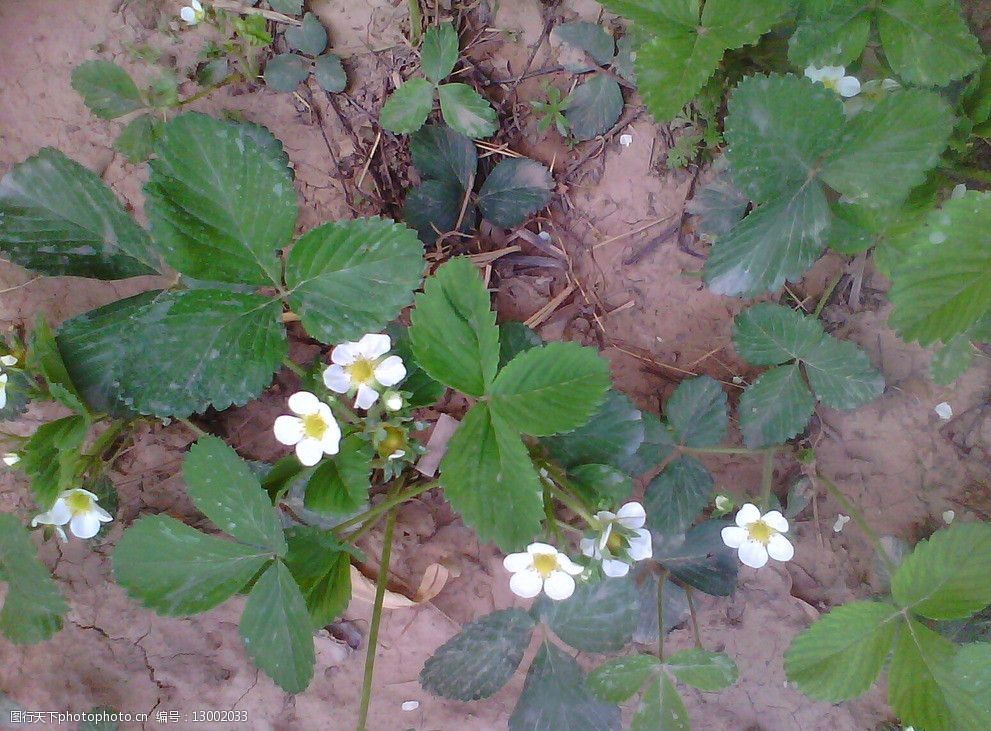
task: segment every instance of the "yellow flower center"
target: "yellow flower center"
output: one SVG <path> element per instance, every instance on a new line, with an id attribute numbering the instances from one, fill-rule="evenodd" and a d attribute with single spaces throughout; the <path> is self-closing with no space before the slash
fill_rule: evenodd
<path id="1" fill-rule="evenodd" d="M 821 81 L 825 87 L 833 91 L 838 91 L 839 79 L 831 78 L 826 78 Z"/>
<path id="2" fill-rule="evenodd" d="M 318 413 L 306 415 L 302 417 L 304 436 L 321 441 L 329 426 L 325 419 Z"/>
<path id="3" fill-rule="evenodd" d="M 74 492 L 64 499 L 73 516 L 89 512 L 92 510 L 92 499 L 86 494 L 79 492 Z"/>
<path id="4" fill-rule="evenodd" d="M 621 535 L 614 529 L 607 538 L 606 545 L 609 550 L 613 553 L 615 553 L 623 547 L 624 541 Z"/>
<path id="5" fill-rule="evenodd" d="M 558 569 L 558 561 L 556 556 L 552 554 L 536 554 L 534 557 L 534 568 L 544 579 L 548 578 L 552 572 Z"/>
<path id="6" fill-rule="evenodd" d="M 771 538 L 777 531 L 761 519 L 748 525 L 747 530 L 750 538 L 759 542 L 766 546 Z"/>
<path id="7" fill-rule="evenodd" d="M 381 456 L 387 457 L 399 450 L 405 450 L 406 446 L 406 435 L 402 430 L 394 426 L 388 425 L 383 426 L 387 436 L 378 444 L 378 451 Z"/>
<path id="8" fill-rule="evenodd" d="M 358 385 L 371 383 L 374 379 L 374 362 L 366 358 L 358 358 L 355 362 L 348 366 L 346 366 L 346 370 L 354 384 Z"/>

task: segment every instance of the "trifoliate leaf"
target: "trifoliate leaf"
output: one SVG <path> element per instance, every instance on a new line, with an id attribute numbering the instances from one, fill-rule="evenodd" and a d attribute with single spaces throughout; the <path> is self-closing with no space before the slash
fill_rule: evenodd
<path id="1" fill-rule="evenodd" d="M 318 85 L 327 92 L 336 93 L 342 92 L 347 86 L 348 78 L 340 57 L 331 53 L 327 53 L 320 56 L 315 60 L 313 70 L 314 77 Z"/>
<path id="2" fill-rule="evenodd" d="M 824 332 L 818 320 L 813 317 L 808 317 L 788 307 L 772 303 L 761 303 L 746 310 L 735 318 L 733 333 L 734 346 L 740 356 L 752 365 L 763 366 L 778 365 L 789 361 L 808 357 L 823 340 Z"/>
<path id="3" fill-rule="evenodd" d="M 435 86 L 425 79 L 417 77 L 409 80 L 399 86 L 388 99 L 382 108 L 379 121 L 383 128 L 396 133 L 411 133 L 422 127 L 433 107 Z"/>
<path id="4" fill-rule="evenodd" d="M 92 60 L 81 63 L 72 71 L 71 84 L 74 90 L 82 96 L 84 102 L 93 114 L 103 119 L 112 119 L 144 107 L 144 102 L 138 88 L 128 73 L 115 63 L 103 60 Z"/>
<path id="5" fill-rule="evenodd" d="M 725 438 L 728 427 L 728 406 L 727 397 L 719 382 L 707 376 L 702 376 L 682 381 L 665 405 L 665 413 L 678 444 L 692 448 L 700 448 L 718 446 Z"/>
<path id="6" fill-rule="evenodd" d="M 931 211 L 924 225 L 914 233 L 909 253 L 893 264 L 891 275 L 892 287 L 890 293 L 893 309 L 890 319 L 892 325 L 902 338 L 927 345 L 939 340 L 945 342 L 965 332 L 982 318 L 991 308 L 991 194 L 972 191 L 959 198 L 947 200 L 942 209 Z"/>
<path id="7" fill-rule="evenodd" d="M 152 515 L 141 518 L 125 531 L 113 553 L 113 566 L 116 580 L 132 598 L 161 614 L 179 616 L 205 611 L 220 604 L 242 588 L 272 557 L 272 552 L 206 535 L 168 516 Z"/>
<path id="8" fill-rule="evenodd" d="M 595 696 L 607 702 L 620 703 L 627 700 L 634 695 L 661 664 L 655 656 L 638 654 L 611 660 L 596 668 L 587 676 L 586 685 Z"/>
<path id="9" fill-rule="evenodd" d="M 918 614 L 933 619 L 962 619 L 991 604 L 991 586 L 985 579 L 991 572 L 991 526 L 983 523 L 961 523 L 941 530 L 916 545 L 912 552 L 901 564 L 892 579 L 892 595 L 896 602 Z"/>
<path id="10" fill-rule="evenodd" d="M 893 639 L 901 621 L 901 616 L 896 607 L 889 604 L 871 601 L 858 601 L 836 607 L 819 619 L 794 639 L 784 656 L 785 670 L 789 681 L 796 684 L 803 693 L 819 700 L 838 702 L 856 697 L 867 691 L 875 681 L 890 651 Z"/>
<path id="11" fill-rule="evenodd" d="M 564 114 L 568 121 L 571 132 L 577 140 L 589 140 L 606 133 L 614 126 L 621 116 L 624 103 L 621 88 L 614 79 L 598 73 L 576 88 L 568 99 Z"/>
<path id="12" fill-rule="evenodd" d="M 338 454 L 325 458 L 317 468 L 307 482 L 304 502 L 306 509 L 338 515 L 358 510 L 367 502 L 370 485 L 371 461 L 374 456 L 374 451 L 371 445 L 354 434 L 341 440 Z"/>
<path id="13" fill-rule="evenodd" d="M 590 696 L 586 687 L 584 674 L 574 659 L 554 645 L 544 641 L 528 672 L 525 683 L 517 704 L 508 722 L 509 731 L 559 731 L 564 728 L 573 731 L 619 731 L 621 727 L 620 709 L 616 706 L 604 703 Z"/>
<path id="14" fill-rule="evenodd" d="M 420 286 L 424 266 L 422 245 L 410 228 L 387 219 L 376 217 L 326 223 L 307 232 L 293 245 L 286 263 L 285 280 L 289 290 L 289 302 L 310 334 L 324 342 L 340 342 L 356 340 L 364 333 L 379 331 L 413 301 L 413 291 Z"/>
<path id="15" fill-rule="evenodd" d="M 460 83 L 449 83 L 438 86 L 441 110 L 445 123 L 453 129 L 470 138 L 482 138 L 494 135 L 498 129 L 498 117 L 490 103 L 468 85 Z"/>
<path id="16" fill-rule="evenodd" d="M 484 217 L 499 226 L 510 228 L 520 225 L 532 214 L 547 205 L 552 195 L 553 183 L 549 170 L 544 166 L 536 161 L 524 158 L 507 158 L 498 164 L 487 177 L 479 192 L 479 205 Z"/>
<path id="17" fill-rule="evenodd" d="M 108 279 L 118 279 L 154 273 L 158 265 L 149 236 L 123 208 L 114 195 L 95 174 L 53 148 L 43 148 L 37 154 L 11 169 L 0 181 L 0 250 L 10 261 L 33 271 L 52 276 L 68 275 Z"/>
<path id="18" fill-rule="evenodd" d="M 506 424 L 482 401 L 471 408 L 450 441 L 446 454 L 440 465 L 442 486 L 450 504 L 476 532 L 481 541 L 494 541 L 504 552 L 519 549 L 533 538 L 539 529 L 543 513 L 542 491 L 529 455 L 516 430 Z M 513 511 L 504 510 L 506 504 L 512 504 Z"/>
<path id="19" fill-rule="evenodd" d="M 705 467 L 693 457 L 683 456 L 672 461 L 646 488 L 644 500 L 649 528 L 661 534 L 680 534 L 687 530 L 711 499 L 714 479 Z"/>
<path id="20" fill-rule="evenodd" d="M 310 56 L 318 56 L 327 48 L 328 38 L 326 30 L 318 18 L 311 12 L 307 12 L 303 17 L 301 25 L 288 27 L 285 32 L 285 38 L 290 48 Z"/>
<path id="21" fill-rule="evenodd" d="M 330 624 L 334 619 L 344 613 L 351 598 L 351 574 L 350 554 L 333 533 L 310 526 L 295 526 L 286 532 L 288 551 L 284 559 L 304 598 L 313 629 L 318 629 Z"/>
<path id="22" fill-rule="evenodd" d="M 183 461 L 183 476 L 187 486 L 187 491 L 195 506 L 219 528 L 242 543 L 261 548 L 281 556 L 285 555 L 287 548 L 282 528 L 274 508 L 256 476 L 232 448 L 216 437 L 203 436 L 193 445 Z"/>
<path id="23" fill-rule="evenodd" d="M 410 334 L 416 359 L 425 372 L 437 381 L 473 396 L 482 396 L 495 378 L 499 357 L 499 331 L 495 323 L 495 315 L 490 308 L 489 296 L 475 266 L 466 258 L 456 258 L 443 265 L 427 280 L 422 294 L 417 295 Z"/>
<path id="24" fill-rule="evenodd" d="M 616 41 L 601 25 L 585 21 L 573 21 L 557 25 L 552 32 L 552 38 L 569 45 L 575 54 L 563 54 L 561 61 L 563 66 L 573 73 L 582 73 L 593 70 L 594 66 L 588 62 L 585 53 L 599 66 L 607 66 L 612 62 L 616 53 Z"/>
<path id="25" fill-rule="evenodd" d="M 441 236 L 456 229 L 464 233 L 470 232 L 477 226 L 478 218 L 477 208 L 472 204 L 465 201 L 465 191 L 456 181 L 428 179 L 409 191 L 403 209 L 403 218 L 406 224 L 417 231 L 418 237 L 423 243 L 432 244 Z"/>
<path id="26" fill-rule="evenodd" d="M 595 583 L 580 583 L 570 598 L 563 601 L 544 600 L 533 608 L 561 640 L 582 652 L 601 653 L 619 651 L 630 642 L 637 623 L 636 591 L 631 576 L 619 578 L 608 578 Z"/>
<path id="27" fill-rule="evenodd" d="M 478 156 L 474 143 L 470 139 L 446 126 L 430 124 L 423 127 L 410 136 L 410 150 L 414 165 L 422 178 L 458 184 L 463 192 L 470 187 L 476 173 Z"/>
<path id="28" fill-rule="evenodd" d="M 6 595 L 0 615 L 0 631 L 7 639 L 16 644 L 30 644 L 45 641 L 62 628 L 62 618 L 68 608 L 46 566 L 39 561 L 36 550 L 28 533 L 13 514 L 0 514 L 0 582 L 7 582 Z"/>
<path id="29" fill-rule="evenodd" d="M 631 722 L 630 731 L 690 731 L 689 718 L 683 702 L 675 687 L 667 675 L 662 673 L 658 675 L 651 681 L 643 695 Z"/>
<path id="30" fill-rule="evenodd" d="M 664 665 L 678 681 L 704 691 L 718 691 L 735 684 L 739 676 L 739 671 L 736 664 L 730 657 L 723 653 L 712 652 L 697 648 L 678 651 L 666 659 Z"/>
<path id="31" fill-rule="evenodd" d="M 567 468 L 585 464 L 604 464 L 627 470 L 626 463 L 631 460 L 644 440 L 644 426 L 641 413 L 626 396 L 616 391 L 610 390 L 601 406 L 586 424 L 566 434 L 542 439 L 542 443 L 548 448 L 553 458 Z"/>
<path id="32" fill-rule="evenodd" d="M 297 197 L 289 170 L 281 156 L 256 144 L 254 131 L 240 125 L 221 122 L 199 113 L 182 114 L 164 125 L 146 189 L 146 207 L 156 245 L 171 266 L 183 274 L 200 279 L 241 284 L 280 285 L 281 267 L 276 253 L 289 242 L 294 230 L 297 216 Z"/>
<path id="33" fill-rule="evenodd" d="M 934 383 L 943 386 L 949 386 L 968 370 L 974 359 L 975 350 L 969 337 L 965 335 L 957 335 L 935 353 L 930 364 L 930 374 Z"/>
<path id="34" fill-rule="evenodd" d="M 138 164 L 144 162 L 151 156 L 154 150 L 154 145 L 158 138 L 162 122 L 151 114 L 143 114 L 133 119 L 123 128 L 113 144 L 114 149 L 124 155 L 131 164 Z"/>
<path id="35" fill-rule="evenodd" d="M 869 37 L 872 18 L 869 7 L 859 0 L 811 0 L 804 3 L 804 12 L 794 33 L 789 40 L 788 56 L 792 64 L 799 69 L 811 65 L 819 67 L 831 65 L 846 66 L 857 60 L 865 48 Z"/>
<path id="36" fill-rule="evenodd" d="M 878 4 L 878 29 L 885 57 L 897 74 L 909 83 L 921 86 L 943 86 L 976 70 L 984 57 L 977 39 L 970 31 L 962 16 L 958 0 L 884 0 Z"/>
<path id="37" fill-rule="evenodd" d="M 420 51 L 421 68 L 425 76 L 434 83 L 439 84 L 445 78 L 450 75 L 458 58 L 459 44 L 458 35 L 451 22 L 446 22 L 431 26 L 425 31 Z"/>
<path id="38" fill-rule="evenodd" d="M 444 698 L 462 701 L 471 701 L 489 697 L 503 687 L 517 670 L 530 641 L 535 622 L 528 613 L 519 609 L 498 610 L 464 625 L 460 632 L 438 648 L 426 662 L 420 674 L 420 683 L 427 691 Z"/>
<path id="39" fill-rule="evenodd" d="M 745 445 L 751 450 L 783 443 L 805 429 L 814 410 L 815 400 L 805 383 L 798 364 L 777 366 L 765 372 L 744 391 L 739 404 L 739 417 Z"/>
<path id="40" fill-rule="evenodd" d="M 883 375 L 872 366 L 866 353 L 851 342 L 838 339 L 830 335 L 824 335 L 820 343 L 802 360 L 811 386 L 819 400 L 828 407 L 846 410 L 857 408 L 877 398 L 884 391 L 885 383 Z"/>
<path id="41" fill-rule="evenodd" d="M 568 470 L 568 476 L 572 485 L 581 497 L 591 504 L 601 503 L 610 508 L 620 505 L 629 498 L 633 490 L 633 481 L 630 476 L 612 466 L 599 464 L 583 464 Z"/>
<path id="42" fill-rule="evenodd" d="M 920 90 L 906 90 L 888 95 L 873 108 L 857 114 L 846 124 L 822 170 L 822 179 L 850 201 L 875 207 L 898 204 L 925 179 L 925 174 L 935 166 L 949 139 L 953 126 L 953 116 L 948 106 L 936 93 Z"/>
<path id="43" fill-rule="evenodd" d="M 249 593 L 240 622 L 239 631 L 247 653 L 257 667 L 261 669 L 286 692 L 297 693 L 305 689 L 312 678 L 315 659 L 311 625 L 305 601 L 288 568 L 280 561 L 276 561 L 262 574 Z"/>
<path id="44" fill-rule="evenodd" d="M 545 436 L 569 431 L 585 424 L 601 403 L 610 384 L 609 365 L 594 349 L 580 346 L 574 343 L 554 342 L 541 347 L 529 349 L 515 358 L 500 371 L 489 391 L 491 395 L 490 409 L 506 423 L 519 431 L 532 436 Z"/>
<path id="45" fill-rule="evenodd" d="M 727 524 L 717 520 L 709 520 L 690 529 L 685 535 L 669 536 L 654 535 L 654 559 L 670 570 L 674 577 L 708 594 L 716 596 L 729 596 L 735 589 L 739 562 L 736 554 L 723 543 L 720 530 Z"/>
<path id="46" fill-rule="evenodd" d="M 265 64 L 264 79 L 267 86 L 276 91 L 286 93 L 294 91 L 310 75 L 309 66 L 305 59 L 293 53 L 282 53 L 273 57 Z"/>

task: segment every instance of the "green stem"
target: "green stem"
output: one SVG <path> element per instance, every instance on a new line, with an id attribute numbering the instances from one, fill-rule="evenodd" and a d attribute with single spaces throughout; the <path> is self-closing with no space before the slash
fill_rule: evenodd
<path id="1" fill-rule="evenodd" d="M 440 481 L 431 482 L 414 485 L 404 492 L 391 495 L 382 502 L 361 514 L 350 519 L 336 526 L 333 530 L 340 536 L 350 528 L 367 522 L 385 513 L 394 507 L 438 486 Z"/>
<path id="2" fill-rule="evenodd" d="M 294 373 L 301 378 L 306 377 L 307 373 L 303 368 L 287 357 L 283 361 L 283 365 Z"/>
<path id="3" fill-rule="evenodd" d="M 85 456 L 88 462 L 87 469 L 101 460 L 102 455 L 113 442 L 125 427 L 125 422 L 121 421 L 113 421 L 107 428 L 94 442 L 88 453 Z"/>
<path id="4" fill-rule="evenodd" d="M 330 405 L 333 411 L 342 416 L 344 420 L 352 424 L 361 424 L 364 420 L 338 398 L 332 397 L 329 402 Z"/>
<path id="5" fill-rule="evenodd" d="M 828 491 L 851 517 L 872 543 L 880 558 L 888 570 L 891 576 L 897 567 L 891 560 L 879 537 L 866 521 L 861 510 L 852 503 L 839 489 L 834 483 L 817 471 L 817 477 L 826 487 Z"/>
<path id="6" fill-rule="evenodd" d="M 185 426 L 196 434 L 198 438 L 205 436 L 209 436 L 209 433 L 204 430 L 187 419 L 183 418 L 179 418 L 176 420 L 185 425 Z"/>
<path id="7" fill-rule="evenodd" d="M 594 526 L 598 525 L 598 522 L 591 514 L 578 498 L 566 492 L 563 488 L 551 481 L 547 481 L 546 483 L 550 491 L 556 499 L 584 519 L 589 525 Z"/>
<path id="8" fill-rule="evenodd" d="M 408 2 L 410 29 L 410 43 L 414 48 L 419 46 L 422 34 L 422 11 L 420 7 L 419 0 L 407 0 Z"/>
<path id="9" fill-rule="evenodd" d="M 174 108 L 180 108 L 205 97 L 217 90 L 229 84 L 244 79 L 241 73 L 232 73 L 217 84 L 201 90 L 187 98 L 179 101 Z"/>
<path id="10" fill-rule="evenodd" d="M 765 511 L 769 509 L 769 500 L 773 483 L 773 473 L 775 452 L 769 451 L 765 453 L 762 471 L 762 481 L 761 504 Z"/>
<path id="11" fill-rule="evenodd" d="M 678 446 L 678 451 L 687 454 L 703 455 L 710 454 L 745 455 L 754 455 L 777 452 L 782 447 L 778 446 L 758 449 L 750 449 L 742 447 L 722 447 L 700 448 L 693 448 Z"/>
<path id="12" fill-rule="evenodd" d="M 685 591 L 691 619 L 695 644 L 698 649 L 704 649 L 701 638 L 696 612 L 694 600 L 694 591 L 692 587 L 686 585 Z"/>
<path id="13" fill-rule="evenodd" d="M 814 317 L 818 319 L 836 287 L 844 276 L 842 272 L 834 278 L 821 297 L 814 312 Z"/>
<path id="14" fill-rule="evenodd" d="M 663 595 L 663 589 L 667 579 L 668 571 L 666 568 L 662 568 L 658 581 L 657 596 L 658 641 L 657 655 L 659 660 L 664 661 L 664 618 Z"/>
<path id="15" fill-rule="evenodd" d="M 581 529 L 566 522 L 559 519 L 555 518 L 555 522 L 557 526 L 564 529 L 579 535 L 584 535 L 584 531 Z"/>
<path id="16" fill-rule="evenodd" d="M 366 731 L 366 726 L 371 694 L 375 656 L 390 562 L 396 514 L 394 510 L 388 516 L 385 530 L 384 541 L 379 573 L 376 584 L 376 592 L 368 640 L 358 721 L 355 731 Z"/>

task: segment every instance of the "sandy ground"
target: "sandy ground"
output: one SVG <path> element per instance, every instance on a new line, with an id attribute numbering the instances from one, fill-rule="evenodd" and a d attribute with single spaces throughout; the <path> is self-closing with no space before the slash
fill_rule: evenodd
<path id="1" fill-rule="evenodd" d="M 634 143 L 622 148 L 615 135 L 568 150 L 553 131 L 541 136 L 526 109 L 546 79 L 564 85 L 567 77 L 550 75 L 487 88 L 508 123 L 505 139 L 517 150 L 554 165 L 559 195 L 537 222 L 564 252 L 555 267 L 535 268 L 517 257 L 504 257 L 492 266 L 497 306 L 506 319 L 528 319 L 569 286 L 573 289 L 537 328 L 547 338 L 567 338 L 600 346 L 611 360 L 618 386 L 651 411 L 690 373 L 712 374 L 736 394 L 731 377 L 755 375 L 732 353 L 731 320 L 743 303 L 707 293 L 695 275 L 703 262 L 671 241 L 653 239 L 682 209 L 693 174 L 664 168 L 670 131 L 653 123 L 633 98 L 624 113 Z M 197 520 L 176 473 L 191 434 L 177 426 L 145 430 L 113 471 L 122 511 L 101 543 L 42 546 L 41 553 L 72 600 L 66 629 L 49 643 L 22 649 L 0 639 L 0 699 L 30 710 L 80 711 L 103 705 L 130 712 L 244 709 L 252 729 L 349 729 L 356 716 L 370 606 L 353 601 L 336 635 L 319 634 L 316 676 L 306 693 L 287 696 L 246 661 L 237 633 L 240 600 L 189 619 L 161 618 L 134 605 L 110 579 L 109 556 L 124 527 L 146 508 Z M 911 541 L 950 508 L 962 519 L 989 518 L 989 365 L 984 358 L 950 390 L 927 381 L 928 353 L 899 342 L 887 328 L 881 277 L 828 257 L 794 291 L 812 307 L 836 273 L 847 272 L 824 315 L 833 332 L 861 344 L 884 374 L 889 388 L 875 403 L 851 414 L 822 409 L 811 433 L 821 469 L 855 500 L 878 531 Z M 811 701 L 786 685 L 781 657 L 791 637 L 827 608 L 878 589 L 871 546 L 853 527 L 833 533 L 837 505 L 820 496 L 817 523 L 808 509 L 795 525 L 796 559 L 783 567 L 741 571 L 740 589 L 731 599 L 702 598 L 698 617 L 706 647 L 729 652 L 742 669 L 740 683 L 721 694 L 684 693 L 694 728 L 715 730 L 844 731 L 872 729 L 889 717 L 880 688 L 854 703 L 832 706 Z M 149 72 L 123 52 L 128 43 L 154 43 L 180 66 L 190 63 L 200 31 L 184 32 L 173 41 L 155 29 L 162 14 L 174 14 L 180 4 L 143 0 L 10 0 L 0 3 L 0 174 L 44 145 L 56 146 L 97 172 L 139 216 L 145 167 L 130 165 L 109 147 L 120 125 L 95 119 L 68 85 L 72 67 L 92 57 L 114 58 L 140 76 Z M 294 97 L 255 87 L 227 89 L 195 106 L 205 112 L 235 111 L 270 128 L 284 143 L 296 171 L 303 229 L 326 220 L 392 209 L 410 175 L 398 142 L 384 136 L 358 196 L 355 186 L 377 135 L 370 116 L 412 56 L 397 30 L 403 12 L 384 0 L 313 2 L 350 70 L 351 86 L 331 103 L 315 86 Z M 385 613 L 369 728 L 457 731 L 503 729 L 522 684 L 522 674 L 486 702 L 463 704 L 430 697 L 416 681 L 423 661 L 467 620 L 514 604 L 495 548 L 479 544 L 439 496 L 428 494 L 400 511 L 392 571 L 396 580 L 415 587 L 430 562 L 448 566 L 453 576 L 432 604 Z M 0 261 L 0 326 L 30 322 L 41 311 L 54 322 L 154 285 L 149 279 L 106 284 L 71 278 L 42 280 Z M 469 51 L 480 79 L 504 79 L 524 68 L 546 21 L 537 0 L 503 0 L 494 12 L 481 8 L 478 23 L 504 32 L 483 34 Z M 245 457 L 270 460 L 280 453 L 267 431 L 294 379 L 283 373 L 258 403 L 214 417 L 209 428 L 229 439 Z M 756 461 L 736 458 L 709 461 L 721 490 L 755 492 L 760 478 Z M 26 486 L 6 472 L 0 475 L 0 510 L 30 516 Z M 600 9 L 590 0 L 564 2 L 559 17 L 595 19 Z M 470 250 L 496 250 L 510 243 L 501 232 L 485 231 Z M 15 427 L 26 434 L 55 412 L 33 408 Z M 555 66 L 552 50 L 542 43 L 531 69 Z M 935 403 L 950 401 L 956 417 L 946 424 L 933 413 Z M 797 469 L 782 462 L 776 487 L 785 492 Z M 672 632 L 670 648 L 691 646 L 688 627 Z M 316 346 L 301 339 L 292 346 L 300 359 L 318 354 Z M 196 728 L 246 728 L 235 724 L 195 724 Z M 421 702 L 413 713 L 399 710 L 407 699 Z M 381 537 L 372 533 L 367 546 L 372 556 Z M 704 253 L 704 244 L 689 239 L 687 246 Z"/>

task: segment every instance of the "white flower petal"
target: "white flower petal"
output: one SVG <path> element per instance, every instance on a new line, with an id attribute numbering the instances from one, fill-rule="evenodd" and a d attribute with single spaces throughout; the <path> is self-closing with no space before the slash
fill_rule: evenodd
<path id="1" fill-rule="evenodd" d="M 0 365 L 4 366 L 9 367 L 13 366 L 17 364 L 18 360 L 16 356 L 10 355 L 0 356 Z"/>
<path id="2" fill-rule="evenodd" d="M 379 395 L 376 390 L 366 385 L 362 384 L 358 389 L 355 401 L 355 407 L 361 409 L 369 409 L 376 401 Z"/>
<path id="3" fill-rule="evenodd" d="M 327 423 L 327 428 L 320 442 L 323 452 L 329 455 L 334 455 L 338 453 L 342 434 L 339 425 L 332 416 Z"/>
<path id="4" fill-rule="evenodd" d="M 748 537 L 748 533 L 745 528 L 736 526 L 729 526 L 723 528 L 721 532 L 722 540 L 727 547 L 734 548 L 739 548 Z"/>
<path id="5" fill-rule="evenodd" d="M 736 516 L 735 521 L 737 526 L 744 527 L 761 519 L 761 515 L 760 511 L 753 503 L 746 503 L 741 507 Z"/>
<path id="6" fill-rule="evenodd" d="M 17 464 L 21 460 L 20 456 L 16 453 L 5 453 L 2 458 L 2 462 L 8 466 L 12 467 Z"/>
<path id="7" fill-rule="evenodd" d="M 92 538 L 99 532 L 101 523 L 95 512 L 91 511 L 74 515 L 70 521 L 70 529 L 73 534 L 79 538 L 84 539 Z"/>
<path id="8" fill-rule="evenodd" d="M 580 541 L 580 550 L 583 555 L 594 558 L 598 558 L 597 551 L 596 541 L 590 538 L 582 538 Z"/>
<path id="9" fill-rule="evenodd" d="M 804 76 L 814 82 L 819 82 L 822 78 L 822 70 L 817 67 L 810 65 L 804 71 Z"/>
<path id="10" fill-rule="evenodd" d="M 304 391 L 299 391 L 288 398 L 288 406 L 291 411 L 296 414 L 302 416 L 310 415 L 318 412 L 321 403 L 317 396 L 310 392 Z"/>
<path id="11" fill-rule="evenodd" d="M 629 547 L 628 552 L 631 558 L 635 561 L 639 561 L 652 557 L 652 543 L 651 536 L 648 530 L 641 528 L 635 531 L 636 535 L 629 540 Z"/>
<path id="12" fill-rule="evenodd" d="M 202 5 L 199 0 L 191 0 L 191 7 L 196 11 L 202 11 L 203 9 Z"/>
<path id="13" fill-rule="evenodd" d="M 358 352 L 364 357 L 370 360 L 375 360 L 388 353 L 391 347 L 391 342 L 389 336 L 385 334 L 366 334 L 356 343 Z"/>
<path id="14" fill-rule="evenodd" d="M 308 467 L 316 465 L 322 459 L 324 452 L 322 442 L 309 437 L 305 437 L 296 444 L 296 453 L 298 458 L 303 465 Z"/>
<path id="15" fill-rule="evenodd" d="M 596 513 L 595 515 L 596 519 L 603 523 L 614 521 L 617 517 L 615 513 L 608 511 L 603 510 Z"/>
<path id="16" fill-rule="evenodd" d="M 188 24 L 193 25 L 197 24 L 196 13 L 192 7 L 186 6 L 180 10 L 180 18 Z"/>
<path id="17" fill-rule="evenodd" d="M 556 548 L 548 544 L 540 542 L 534 542 L 529 544 L 526 550 L 531 556 L 538 554 L 545 554 L 556 555 L 558 552 Z"/>
<path id="18" fill-rule="evenodd" d="M 107 511 L 98 505 L 94 505 L 94 511 L 97 517 L 100 522 L 112 522 L 113 518 Z"/>
<path id="19" fill-rule="evenodd" d="M 613 528 L 613 523 L 607 523 L 605 528 L 602 532 L 599 538 L 598 544 L 598 548 L 600 551 L 605 549 L 612 532 Z"/>
<path id="20" fill-rule="evenodd" d="M 532 569 L 533 567 L 533 558 L 530 554 L 523 552 L 508 554 L 503 561 L 504 568 L 512 573 L 516 573 Z"/>
<path id="21" fill-rule="evenodd" d="M 64 499 L 59 498 L 50 510 L 36 516 L 32 520 L 32 527 L 42 524 L 49 525 L 63 525 L 69 522 L 71 518 L 71 512 Z"/>
<path id="22" fill-rule="evenodd" d="M 347 342 L 339 345 L 334 348 L 331 353 L 331 359 L 332 363 L 344 366 L 350 365 L 354 363 L 360 355 L 358 347 L 358 343 L 352 342 Z"/>
<path id="23" fill-rule="evenodd" d="M 768 554 L 767 550 L 762 543 L 754 540 L 746 540 L 740 545 L 738 553 L 740 559 L 742 563 L 753 568 L 760 568 L 767 564 L 768 558 Z"/>
<path id="24" fill-rule="evenodd" d="M 276 418 L 273 427 L 274 434 L 277 441 L 285 445 L 295 445 L 303 438 L 304 430 L 303 423 L 300 418 L 295 416 L 284 415 Z"/>
<path id="25" fill-rule="evenodd" d="M 606 576 L 615 578 L 624 576 L 629 572 L 630 566 L 624 562 L 612 559 L 604 559 L 602 563 L 603 572 Z"/>
<path id="26" fill-rule="evenodd" d="M 855 76 L 843 76 L 837 83 L 836 87 L 841 96 L 845 98 L 853 97 L 860 93 L 861 89 L 861 83 Z"/>
<path id="27" fill-rule="evenodd" d="M 399 356 L 393 355 L 386 358 L 374 368 L 374 378 L 380 384 L 385 387 L 396 385 L 406 377 L 406 370 L 402 360 Z"/>
<path id="28" fill-rule="evenodd" d="M 784 536 L 780 534 L 774 534 L 769 540 L 766 551 L 769 557 L 782 562 L 791 560 L 794 555 L 794 548 L 790 541 Z"/>
<path id="29" fill-rule="evenodd" d="M 620 508 L 617 514 L 617 521 L 626 528 L 635 529 L 641 528 L 645 522 L 646 514 L 642 505 L 637 502 L 628 502 Z"/>
<path id="30" fill-rule="evenodd" d="M 582 566 L 574 562 L 566 555 L 562 553 L 558 553 L 558 565 L 561 570 L 572 575 L 578 575 L 582 573 L 584 569 Z"/>
<path id="31" fill-rule="evenodd" d="M 525 571 L 514 573 L 510 580 L 510 588 L 513 593 L 522 598 L 531 598 L 537 596 L 543 587 L 544 582 L 538 571 L 530 569 Z"/>
<path id="32" fill-rule="evenodd" d="M 325 369 L 323 373 L 323 382 L 327 388 L 336 393 L 346 393 L 352 388 L 352 382 L 349 374 L 342 365 L 334 364 Z"/>
<path id="33" fill-rule="evenodd" d="M 566 599 L 574 593 L 576 586 L 574 578 L 563 571 L 554 571 L 544 582 L 543 586 L 544 592 L 550 599 L 558 601 Z"/>
<path id="34" fill-rule="evenodd" d="M 765 523 L 775 530 L 781 533 L 785 533 L 789 531 L 789 526 L 788 522 L 780 512 L 776 510 L 772 510 L 765 514 L 762 519 Z"/>

